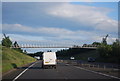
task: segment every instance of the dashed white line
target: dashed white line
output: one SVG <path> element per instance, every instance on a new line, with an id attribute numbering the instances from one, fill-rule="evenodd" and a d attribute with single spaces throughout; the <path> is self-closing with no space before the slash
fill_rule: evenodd
<path id="1" fill-rule="evenodd" d="M 103 73 L 97 72 L 90 70 L 83 68 L 74 66 L 77 68 L 87 71 L 91 72 L 102 75 L 113 78 L 118 79 L 120 79 L 119 77 L 111 76 L 113 75 L 108 75 Z"/>
<path id="2" fill-rule="evenodd" d="M 68 66 L 70 64 L 65 64 Z"/>
<path id="3" fill-rule="evenodd" d="M 16 80 L 24 73 L 31 67 L 38 62 L 35 62 L 35 63 L 31 65 L 23 71 L 16 77 L 12 80 L 14 81 Z"/>

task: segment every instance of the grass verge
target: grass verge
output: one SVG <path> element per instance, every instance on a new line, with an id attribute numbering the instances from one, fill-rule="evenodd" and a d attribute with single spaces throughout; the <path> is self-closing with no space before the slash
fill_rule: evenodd
<path id="1" fill-rule="evenodd" d="M 2 73 L 4 73 L 14 68 L 22 66 L 26 64 L 31 63 L 37 60 L 35 60 L 35 59 L 25 54 L 21 53 L 17 51 L 6 47 L 2 47 Z"/>

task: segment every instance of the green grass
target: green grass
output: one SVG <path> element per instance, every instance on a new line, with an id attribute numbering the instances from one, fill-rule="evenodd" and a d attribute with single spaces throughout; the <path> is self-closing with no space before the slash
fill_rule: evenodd
<path id="1" fill-rule="evenodd" d="M 27 55 L 21 53 L 15 50 L 5 47 L 3 47 L 2 50 L 2 72 L 4 73 L 14 68 L 19 67 L 32 62 L 37 61 L 35 59 Z M 0 53 L 0 55 L 1 55 L 1 54 Z"/>
<path id="2" fill-rule="evenodd" d="M 0 44 L 0 76 L 2 73 L 2 46 Z"/>

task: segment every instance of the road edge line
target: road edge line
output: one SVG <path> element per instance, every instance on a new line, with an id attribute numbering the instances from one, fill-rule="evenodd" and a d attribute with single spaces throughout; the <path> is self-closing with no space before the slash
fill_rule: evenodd
<path id="1" fill-rule="evenodd" d="M 16 80 L 24 73 L 31 67 L 35 64 L 36 64 L 36 62 L 34 63 L 27 68 L 18 75 L 11 81 L 14 81 Z"/>
<path id="2" fill-rule="evenodd" d="M 77 68 L 87 71 L 91 72 L 102 75 L 113 78 L 118 79 L 120 79 L 120 78 L 115 76 L 109 75 L 103 73 L 90 70 L 80 67 L 74 66 Z"/>

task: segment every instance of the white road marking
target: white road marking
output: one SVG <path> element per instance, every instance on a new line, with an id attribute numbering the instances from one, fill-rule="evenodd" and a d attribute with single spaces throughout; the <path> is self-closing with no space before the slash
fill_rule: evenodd
<path id="1" fill-rule="evenodd" d="M 83 68 L 74 66 L 77 68 L 84 70 L 91 72 L 102 75 L 113 78 L 118 79 L 120 79 L 120 78 L 115 76 L 109 75 L 103 73 L 97 72 L 90 70 Z"/>
<path id="2" fill-rule="evenodd" d="M 31 67 L 38 62 L 35 62 L 35 63 L 31 65 L 23 71 L 16 77 L 12 80 L 14 81 L 16 80 L 24 73 Z"/>
<path id="3" fill-rule="evenodd" d="M 68 66 L 70 64 L 65 64 Z"/>

